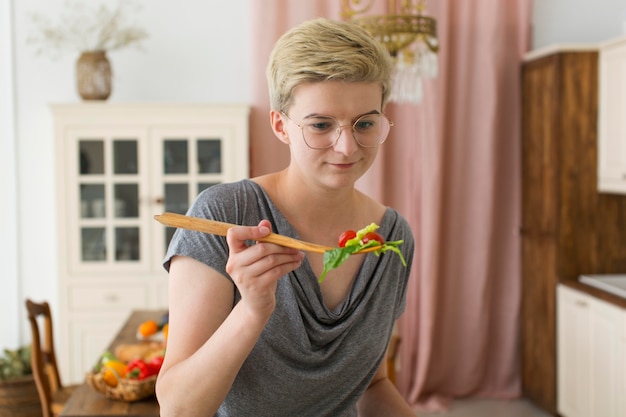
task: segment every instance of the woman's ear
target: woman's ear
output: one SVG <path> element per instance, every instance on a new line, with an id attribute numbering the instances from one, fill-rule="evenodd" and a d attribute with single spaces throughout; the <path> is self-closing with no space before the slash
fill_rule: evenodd
<path id="1" fill-rule="evenodd" d="M 288 132 L 286 128 L 286 124 L 281 112 L 274 110 L 270 110 L 270 121 L 272 129 L 277 138 L 282 142 L 289 145 L 290 143 Z"/>

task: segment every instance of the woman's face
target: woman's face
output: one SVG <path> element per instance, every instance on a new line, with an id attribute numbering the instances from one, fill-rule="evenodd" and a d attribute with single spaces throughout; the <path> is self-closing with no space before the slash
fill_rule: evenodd
<path id="1" fill-rule="evenodd" d="M 374 161 L 380 145 L 369 147 L 360 146 L 354 138 L 352 126 L 357 119 L 364 115 L 382 113 L 381 105 L 382 89 L 380 83 L 353 83 L 334 81 L 302 84 L 294 89 L 291 106 L 287 112 L 287 117 L 278 113 L 273 114 L 274 128 L 278 138 L 290 145 L 291 155 L 290 169 L 294 168 L 303 176 L 303 180 L 313 180 L 324 186 L 333 188 L 350 187 L 367 171 Z M 302 130 L 298 125 L 303 126 L 312 120 L 317 124 L 317 120 L 332 120 L 316 116 L 331 116 L 342 127 L 340 136 L 331 147 L 324 149 L 311 149 L 304 140 Z"/>

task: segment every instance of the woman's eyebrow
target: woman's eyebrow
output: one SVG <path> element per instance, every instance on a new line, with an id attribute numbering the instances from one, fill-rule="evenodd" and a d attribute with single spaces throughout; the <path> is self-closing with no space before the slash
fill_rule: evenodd
<path id="1" fill-rule="evenodd" d="M 304 116 L 302 120 L 309 118 L 316 117 L 325 118 L 329 118 L 338 119 L 334 116 L 326 114 L 315 113 L 311 113 L 309 114 Z M 381 114 L 381 112 L 375 109 L 372 110 L 358 115 L 352 118 L 355 120 L 363 116 L 374 114 Z"/>

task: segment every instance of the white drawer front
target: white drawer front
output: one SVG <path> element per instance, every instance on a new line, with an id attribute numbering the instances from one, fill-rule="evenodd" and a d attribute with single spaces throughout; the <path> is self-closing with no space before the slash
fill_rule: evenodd
<path id="1" fill-rule="evenodd" d="M 146 288 L 142 286 L 129 286 L 114 289 L 110 288 L 78 287 L 71 288 L 70 293 L 70 303 L 72 309 L 85 309 L 144 308 L 148 306 L 148 296 Z"/>

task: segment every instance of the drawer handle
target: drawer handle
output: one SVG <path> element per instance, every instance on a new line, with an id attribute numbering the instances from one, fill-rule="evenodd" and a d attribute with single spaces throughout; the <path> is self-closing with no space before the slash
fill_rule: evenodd
<path id="1" fill-rule="evenodd" d="M 105 302 L 110 303 L 117 303 L 119 300 L 119 298 L 117 294 L 113 293 L 108 293 L 110 294 L 106 294 L 104 297 Z"/>

